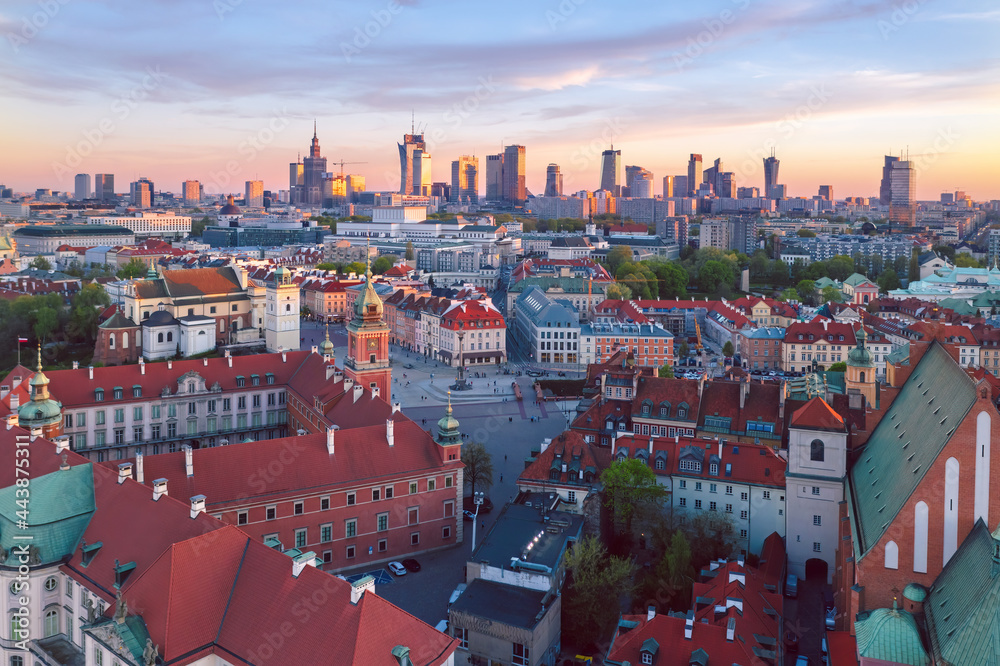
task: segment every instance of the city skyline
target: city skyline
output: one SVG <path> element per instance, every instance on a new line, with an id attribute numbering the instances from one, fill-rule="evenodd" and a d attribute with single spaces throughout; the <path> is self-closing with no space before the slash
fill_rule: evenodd
<path id="1" fill-rule="evenodd" d="M 146 176 L 175 193 L 185 180 L 200 180 L 207 194 L 240 193 L 246 180 L 262 180 L 269 191 L 287 188 L 287 168 L 307 144 L 315 118 L 329 159 L 368 162 L 361 170 L 371 190 L 396 191 L 400 181 L 397 143 L 414 115 L 435 159 L 432 181 L 449 182 L 451 162 L 464 155 L 488 156 L 516 144 L 526 146 L 526 187 L 537 196 L 544 191 L 547 164 L 560 164 L 566 193 L 599 187 L 601 153 L 613 144 L 625 163 L 649 168 L 656 180 L 683 173 L 692 152 L 722 159 L 740 187 L 764 188 L 763 159 L 775 151 L 789 196 L 814 196 L 822 183 L 841 196 L 878 196 L 883 156 L 909 152 L 916 171 L 916 198 L 927 201 L 959 188 L 979 200 L 1000 197 L 991 149 L 1000 136 L 993 120 L 1000 94 L 991 83 L 1000 64 L 982 57 L 1000 13 L 983 1 L 962 8 L 872 2 L 757 6 L 741 0 L 669 8 L 651 4 L 633 18 L 600 3 L 514 3 L 469 14 L 451 11 L 449 2 L 430 8 L 413 1 L 305 6 L 323 20 L 304 21 L 277 8 L 233 1 L 154 3 L 141 21 L 120 2 L 60 4 L 43 22 L 38 3 L 16 0 L 0 10 L 0 30 L 6 38 L 0 53 L 0 79 L 7 89 L 0 119 L 17 130 L 0 136 L 0 182 L 21 191 L 42 187 L 72 192 L 76 173 L 115 174 L 120 185 Z M 258 50 L 244 49 L 247 34 L 262 36 Z M 170 34 L 183 15 L 185 35 L 180 42 Z M 921 46 L 931 42 L 957 45 L 943 52 Z M 116 40 L 100 39 L 110 24 L 116 28 Z"/>

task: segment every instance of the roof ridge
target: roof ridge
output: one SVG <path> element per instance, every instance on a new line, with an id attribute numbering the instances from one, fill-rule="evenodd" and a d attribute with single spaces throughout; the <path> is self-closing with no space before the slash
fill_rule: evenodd
<path id="1" fill-rule="evenodd" d="M 218 630 L 212 644 L 218 644 L 229 609 L 239 581 L 242 570 L 250 544 L 251 538 L 244 533 L 245 539 L 244 547 L 231 587 L 229 596 L 221 618 L 220 618 Z"/>

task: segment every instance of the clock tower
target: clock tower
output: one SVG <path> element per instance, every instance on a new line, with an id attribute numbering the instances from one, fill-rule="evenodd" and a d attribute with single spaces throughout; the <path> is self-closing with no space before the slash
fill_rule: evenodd
<path id="1" fill-rule="evenodd" d="M 391 394 L 391 369 L 389 363 L 389 328 L 383 319 L 384 307 L 374 288 L 369 260 L 365 283 L 361 293 L 354 302 L 352 319 L 348 325 L 348 348 L 344 368 L 346 377 L 353 379 L 355 383 L 366 388 L 377 387 L 383 400 L 390 401 Z"/>

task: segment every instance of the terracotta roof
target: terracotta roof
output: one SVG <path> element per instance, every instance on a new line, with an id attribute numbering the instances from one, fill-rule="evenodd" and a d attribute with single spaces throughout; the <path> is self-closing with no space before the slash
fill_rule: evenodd
<path id="1" fill-rule="evenodd" d="M 581 486 L 592 485 L 579 477 L 580 472 L 586 474 L 590 470 L 594 483 L 598 480 L 602 471 L 610 464 L 610 449 L 600 447 L 587 443 L 579 433 L 572 431 L 566 431 L 552 440 L 548 447 L 537 456 L 534 462 L 528 465 L 518 479 L 518 483 L 524 482 L 528 484 L 535 481 Z M 558 480 L 552 478 L 553 470 L 558 470 Z M 567 470 L 562 472 L 562 463 L 566 464 Z"/>
<path id="2" fill-rule="evenodd" d="M 642 417 L 642 404 L 648 400 L 651 404 L 650 416 L 657 416 L 660 404 L 665 402 L 670 405 L 669 418 L 674 421 L 680 420 L 695 423 L 700 409 L 699 386 L 699 380 L 675 378 L 667 379 L 653 376 L 639 378 L 635 399 L 632 404 L 632 417 Z M 677 406 L 683 403 L 688 406 L 688 416 L 684 419 L 677 419 Z"/>
<path id="3" fill-rule="evenodd" d="M 821 397 L 814 397 L 803 406 L 793 412 L 789 425 L 792 427 L 843 432 L 845 428 L 844 419 L 828 404 Z"/>

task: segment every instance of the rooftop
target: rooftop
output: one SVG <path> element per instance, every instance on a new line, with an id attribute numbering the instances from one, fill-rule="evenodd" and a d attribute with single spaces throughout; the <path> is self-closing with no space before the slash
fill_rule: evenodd
<path id="1" fill-rule="evenodd" d="M 456 602 L 451 606 L 450 611 L 460 613 L 518 628 L 533 630 L 540 620 L 544 609 L 543 602 L 546 596 L 545 592 L 518 586 L 489 581 L 479 578 L 471 582 Z"/>
<path id="2" fill-rule="evenodd" d="M 469 559 L 476 562 L 487 562 L 491 565 L 509 570 L 513 559 L 548 568 L 550 573 L 558 567 L 569 542 L 580 538 L 583 522 L 583 516 L 554 511 L 543 517 L 541 508 L 517 504 L 507 504 L 493 526 Z"/>

